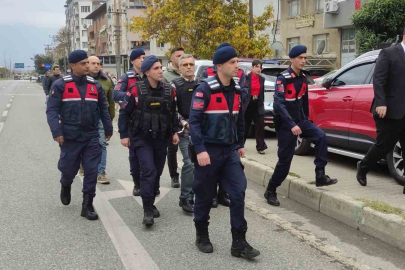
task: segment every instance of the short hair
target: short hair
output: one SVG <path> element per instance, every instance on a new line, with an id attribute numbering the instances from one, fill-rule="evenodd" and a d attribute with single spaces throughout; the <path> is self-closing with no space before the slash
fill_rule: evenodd
<path id="1" fill-rule="evenodd" d="M 173 48 L 171 51 L 171 55 L 172 55 L 176 52 L 179 51 L 183 51 L 184 53 L 184 48 L 180 47 L 175 47 L 177 48 Z"/>
<path id="2" fill-rule="evenodd" d="M 53 68 L 54 71 L 56 68 L 59 68 L 58 64 L 57 66 L 56 64 Z"/>
<path id="3" fill-rule="evenodd" d="M 194 59 L 193 55 L 189 54 L 184 54 L 180 56 L 179 61 L 179 65 L 180 67 L 183 59 L 192 58 Z"/>
<path id="4" fill-rule="evenodd" d="M 261 69 L 262 67 L 262 62 L 261 61 L 256 59 L 256 61 L 255 59 L 252 63 L 252 67 L 254 67 L 258 65 L 260 65 Z"/>

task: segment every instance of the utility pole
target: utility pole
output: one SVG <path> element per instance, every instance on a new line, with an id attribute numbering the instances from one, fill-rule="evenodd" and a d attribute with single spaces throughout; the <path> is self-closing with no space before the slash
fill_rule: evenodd
<path id="1" fill-rule="evenodd" d="M 249 38 L 252 39 L 253 39 L 253 0 L 249 0 L 249 18 L 250 16 L 249 25 Z"/>
<path id="2" fill-rule="evenodd" d="M 121 31 L 120 18 L 121 14 L 126 14 L 125 9 L 122 13 L 118 8 L 116 12 L 112 11 L 110 6 L 108 10 L 110 14 L 114 14 L 116 17 L 116 23 L 114 33 L 115 38 L 116 36 L 116 62 L 117 78 L 120 78 L 121 76 L 121 55 L 120 51 L 121 47 L 120 42 L 121 44 Z"/>
<path id="3" fill-rule="evenodd" d="M 5 72 L 5 76 L 7 79 L 7 70 L 6 55 L 6 50 L 4 50 L 4 60 Z"/>

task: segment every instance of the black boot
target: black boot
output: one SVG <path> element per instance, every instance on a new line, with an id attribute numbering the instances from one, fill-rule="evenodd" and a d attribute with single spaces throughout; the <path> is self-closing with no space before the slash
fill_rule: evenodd
<path id="1" fill-rule="evenodd" d="M 229 207 L 230 205 L 230 201 L 229 196 L 226 192 L 222 191 L 220 192 L 218 192 L 218 194 L 217 198 L 218 204 L 220 204 L 226 207 Z"/>
<path id="2" fill-rule="evenodd" d="M 241 230 L 233 229 L 231 230 L 232 234 L 232 240 L 231 255 L 237 257 L 244 257 L 248 259 L 251 259 L 260 255 L 260 252 L 249 245 L 249 244 L 246 240 L 246 234 L 247 230 L 245 229 Z"/>
<path id="3" fill-rule="evenodd" d="M 214 197 L 213 200 L 212 208 L 217 208 L 218 206 L 218 202 L 217 197 Z"/>
<path id="4" fill-rule="evenodd" d="M 62 204 L 67 205 L 69 205 L 71 201 L 71 185 L 70 185 L 66 187 L 65 188 L 62 184 L 61 189 L 60 197 Z"/>
<path id="5" fill-rule="evenodd" d="M 268 204 L 275 206 L 280 206 L 280 203 L 277 198 L 277 194 L 276 191 L 277 187 L 273 184 L 269 182 L 266 192 L 265 191 L 264 196 L 266 199 Z"/>
<path id="6" fill-rule="evenodd" d="M 194 213 L 194 208 L 192 204 L 191 204 L 189 200 L 185 199 L 180 199 L 179 206 L 183 208 L 181 209 L 186 213 Z"/>
<path id="7" fill-rule="evenodd" d="M 81 215 L 82 217 L 86 217 L 89 220 L 97 220 L 98 218 L 98 216 L 93 206 L 93 200 L 94 196 L 87 194 L 83 194 L 83 199 Z"/>
<path id="8" fill-rule="evenodd" d="M 153 205 L 151 201 L 147 200 L 143 200 L 143 204 L 144 212 L 143 222 L 142 222 L 145 226 L 149 227 L 153 225 L 154 223 L 154 216 Z"/>
<path id="9" fill-rule="evenodd" d="M 136 176 L 132 175 L 133 181 L 134 183 L 133 196 L 139 196 L 141 195 L 140 190 L 140 181 L 139 176 Z"/>
<path id="10" fill-rule="evenodd" d="M 211 253 L 213 252 L 213 248 L 212 243 L 211 243 L 209 238 L 208 227 L 209 223 L 208 222 L 204 224 L 195 224 L 196 230 L 196 245 L 201 252 L 206 253 Z"/>
<path id="11" fill-rule="evenodd" d="M 158 209 L 157 209 L 155 205 L 152 205 L 153 217 L 155 218 L 159 218 L 160 217 L 160 213 Z"/>
<path id="12" fill-rule="evenodd" d="M 337 179 L 333 179 L 331 178 L 327 175 L 325 175 L 325 171 L 324 168 L 317 168 L 315 169 L 316 175 L 316 187 L 329 186 L 337 183 L 338 181 Z"/>
<path id="13" fill-rule="evenodd" d="M 171 187 L 174 188 L 180 188 L 179 179 L 179 175 L 174 175 L 176 176 L 171 177 Z"/>
<path id="14" fill-rule="evenodd" d="M 368 172 L 368 170 L 364 168 L 361 168 L 361 162 L 360 160 L 357 164 L 357 172 L 356 176 L 357 180 L 360 184 L 360 185 L 365 186 L 367 185 L 367 178 L 366 176 Z"/>

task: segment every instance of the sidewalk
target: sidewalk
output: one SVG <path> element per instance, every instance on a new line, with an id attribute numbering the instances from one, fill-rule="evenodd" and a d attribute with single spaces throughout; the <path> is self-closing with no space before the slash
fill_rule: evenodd
<path id="1" fill-rule="evenodd" d="M 387 168 L 383 165 L 376 165 L 374 169 L 368 176 L 368 185 L 364 187 L 360 186 L 355 177 L 357 160 L 329 153 L 328 158 L 329 163 L 326 169 L 327 174 L 334 178 L 338 178 L 339 183 L 329 187 L 316 188 L 314 184 L 315 176 L 314 155 L 304 156 L 294 156 L 289 177 L 278 190 L 282 208 L 283 196 L 292 199 L 326 215 L 338 220 L 352 227 L 356 228 L 385 242 L 405 250 L 405 226 L 404 215 L 384 214 L 365 206 L 362 200 L 379 201 L 405 210 L 405 197 L 402 186 L 398 185 L 390 176 Z M 248 180 L 263 186 L 263 193 L 272 174 L 277 161 L 277 142 L 274 135 L 265 139 L 268 147 L 265 155 L 258 154 L 255 150 L 255 140 L 248 139 L 245 146 L 246 152 L 246 158 L 242 161 L 245 166 L 245 173 Z"/>

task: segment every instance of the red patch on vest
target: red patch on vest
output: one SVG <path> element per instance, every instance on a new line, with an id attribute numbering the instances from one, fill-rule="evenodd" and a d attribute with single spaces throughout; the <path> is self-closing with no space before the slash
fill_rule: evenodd
<path id="1" fill-rule="evenodd" d="M 204 107 L 204 101 L 194 101 L 193 105 L 193 109 L 203 109 Z"/>
<path id="2" fill-rule="evenodd" d="M 201 92 L 197 92 L 196 94 L 196 98 L 197 97 L 203 98 L 203 93 Z"/>

